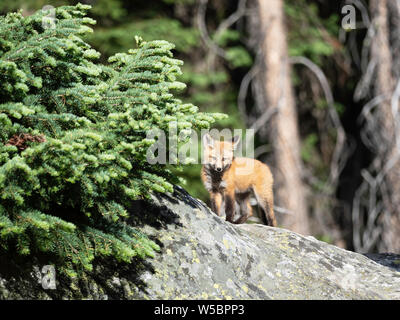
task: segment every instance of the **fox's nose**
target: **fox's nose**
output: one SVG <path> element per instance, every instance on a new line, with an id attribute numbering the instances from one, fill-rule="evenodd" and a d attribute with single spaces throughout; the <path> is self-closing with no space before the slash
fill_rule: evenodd
<path id="1" fill-rule="evenodd" d="M 222 169 L 221 167 L 217 167 L 216 169 L 219 173 L 220 171 L 221 173 Z"/>

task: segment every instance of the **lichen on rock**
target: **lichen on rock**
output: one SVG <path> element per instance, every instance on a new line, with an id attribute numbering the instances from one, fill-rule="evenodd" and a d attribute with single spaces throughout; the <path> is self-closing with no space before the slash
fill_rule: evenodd
<path id="1" fill-rule="evenodd" d="M 208 209 L 204 203 L 191 197 L 182 189 L 176 186 L 174 194 L 153 195 L 154 204 L 136 201 L 131 211 L 141 212 L 141 220 L 135 225 L 158 242 L 162 248 L 155 258 L 123 265 L 105 260 L 96 262 L 94 270 L 72 285 L 64 278 L 57 279 L 57 290 L 45 290 L 31 275 L 34 264 L 45 263 L 37 259 L 28 264 L 20 263 L 17 271 L 10 272 L 10 268 L 18 262 L 0 260 L 0 299 L 28 298 L 39 299 L 228 299 L 400 299 L 400 255 L 363 255 L 341 249 L 310 237 L 301 236 L 288 230 L 253 224 L 233 225 L 218 217 Z"/>

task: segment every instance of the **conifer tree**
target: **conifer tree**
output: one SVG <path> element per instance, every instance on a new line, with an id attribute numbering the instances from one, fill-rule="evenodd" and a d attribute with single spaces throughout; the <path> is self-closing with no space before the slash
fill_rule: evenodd
<path id="1" fill-rule="evenodd" d="M 173 58 L 171 50 L 175 47 L 166 41 L 146 42 L 137 37 L 137 48 L 110 57 L 107 65 L 97 63 L 100 54 L 80 38 L 93 30 L 88 26 L 96 22 L 85 16 L 90 6 L 80 4 L 56 8 L 55 28 L 46 28 L 43 24 L 44 10 L 24 18 L 20 12 L 0 17 L 0 140 L 0 250 L 14 251 L 26 255 L 43 252 L 50 254 L 63 272 L 75 277 L 77 270 L 91 270 L 93 259 L 100 256 L 110 256 L 120 261 L 130 262 L 133 256 L 153 256 L 159 246 L 125 222 L 130 213 L 140 216 L 140 212 L 130 212 L 133 199 L 149 199 L 150 193 L 172 191 L 173 176 L 164 165 L 148 165 L 145 152 L 155 141 L 146 138 L 146 132 L 156 127 L 166 131 L 171 121 L 180 130 L 208 128 L 220 115 L 199 113 L 196 106 L 183 103 L 174 96 L 174 91 L 184 88 L 184 84 L 176 81 L 182 62 Z"/>

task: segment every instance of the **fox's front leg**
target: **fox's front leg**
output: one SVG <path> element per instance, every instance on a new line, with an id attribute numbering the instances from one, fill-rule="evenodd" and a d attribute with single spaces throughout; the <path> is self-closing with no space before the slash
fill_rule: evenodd
<path id="1" fill-rule="evenodd" d="M 225 193 L 224 196 L 224 202 L 225 208 L 226 220 L 232 223 L 234 222 L 233 219 L 235 215 L 235 207 L 236 209 L 235 202 L 235 194 L 233 193 Z"/>
<path id="2" fill-rule="evenodd" d="M 219 217 L 220 216 L 222 215 L 221 210 L 222 200 L 222 196 L 221 194 L 216 192 L 217 193 L 212 193 L 210 194 L 211 202 L 211 207 L 212 211 L 216 213 Z"/>

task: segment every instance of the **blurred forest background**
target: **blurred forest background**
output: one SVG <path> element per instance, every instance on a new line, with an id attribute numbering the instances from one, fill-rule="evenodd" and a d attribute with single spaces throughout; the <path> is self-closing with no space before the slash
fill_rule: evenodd
<path id="1" fill-rule="evenodd" d="M 253 128 L 256 132 L 256 146 L 255 157 L 269 165 L 275 177 L 275 192 L 278 223 L 282 226 L 304 234 L 310 234 L 324 241 L 358 252 L 380 251 L 400 253 L 400 165 L 399 161 L 400 135 L 399 109 L 400 85 L 400 1 L 391 0 L 152 0 L 83 0 L 79 1 L 94 6 L 90 14 L 97 21 L 96 32 L 86 40 L 103 54 L 102 59 L 135 46 L 134 36 L 139 35 L 145 40 L 163 39 L 176 44 L 175 55 L 184 62 L 182 81 L 189 85 L 181 98 L 198 106 L 203 111 L 228 113 L 229 118 L 218 123 L 217 128 Z M 54 6 L 78 3 L 72 0 L 0 0 L 0 14 L 22 9 L 27 16 L 46 5 Z M 191 165 L 179 174 L 188 180 L 184 186 L 191 194 L 207 202 L 209 196 L 199 180 L 200 165 Z M 347 15 L 341 11 L 344 5 L 351 5 L 356 14 L 355 29 L 343 29 L 341 20 Z"/>

